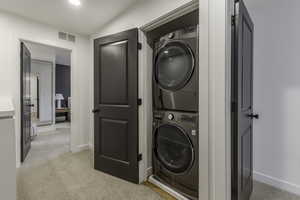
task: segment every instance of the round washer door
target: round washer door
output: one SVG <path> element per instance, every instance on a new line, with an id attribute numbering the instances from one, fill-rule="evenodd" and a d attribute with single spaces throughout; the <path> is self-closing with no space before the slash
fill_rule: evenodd
<path id="1" fill-rule="evenodd" d="M 173 91 L 178 90 L 182 88 L 187 84 L 191 77 L 193 73 L 195 63 L 193 53 L 188 45 L 180 41 L 171 41 L 161 48 L 158 52 L 156 56 L 155 63 L 155 78 L 158 84 L 164 89 Z"/>
<path id="2" fill-rule="evenodd" d="M 181 128 L 177 126 L 168 124 L 164 124 L 156 129 L 154 137 L 154 151 L 155 155 L 161 164 L 168 170 L 173 173 L 177 174 L 186 172 L 192 166 L 194 159 L 194 152 L 192 144 L 189 138 L 185 132 Z"/>

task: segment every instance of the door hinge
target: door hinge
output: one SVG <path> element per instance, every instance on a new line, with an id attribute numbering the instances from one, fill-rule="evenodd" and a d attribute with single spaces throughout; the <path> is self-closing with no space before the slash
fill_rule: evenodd
<path id="1" fill-rule="evenodd" d="M 137 101 L 138 106 L 141 106 L 142 104 L 142 99 L 139 98 Z"/>
<path id="2" fill-rule="evenodd" d="M 141 50 L 142 49 L 142 45 L 139 41 L 138 43 L 138 50 Z"/>
<path id="3" fill-rule="evenodd" d="M 137 159 L 138 161 L 138 162 L 142 160 L 142 154 L 139 154 Z"/>
<path id="4" fill-rule="evenodd" d="M 235 15 L 232 15 L 231 18 L 231 23 L 233 27 L 235 24 Z"/>
<path id="5" fill-rule="evenodd" d="M 232 113 L 236 112 L 237 108 L 236 110 L 236 102 L 233 102 L 232 100 L 231 105 L 231 111 Z"/>

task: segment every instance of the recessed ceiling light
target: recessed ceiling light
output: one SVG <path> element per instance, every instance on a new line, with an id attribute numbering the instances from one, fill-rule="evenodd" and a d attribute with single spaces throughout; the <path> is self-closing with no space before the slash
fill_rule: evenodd
<path id="1" fill-rule="evenodd" d="M 80 0 L 69 0 L 69 2 L 73 5 L 78 6 L 82 5 L 81 4 Z"/>

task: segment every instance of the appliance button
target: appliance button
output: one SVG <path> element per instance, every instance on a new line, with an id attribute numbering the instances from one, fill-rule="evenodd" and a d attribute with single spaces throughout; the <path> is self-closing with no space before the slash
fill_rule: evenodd
<path id="1" fill-rule="evenodd" d="M 197 131 L 193 129 L 191 132 L 191 134 L 192 136 L 196 136 L 197 132 Z"/>
<path id="2" fill-rule="evenodd" d="M 174 119 L 174 115 L 173 114 L 169 114 L 168 117 L 169 120 L 173 120 Z"/>

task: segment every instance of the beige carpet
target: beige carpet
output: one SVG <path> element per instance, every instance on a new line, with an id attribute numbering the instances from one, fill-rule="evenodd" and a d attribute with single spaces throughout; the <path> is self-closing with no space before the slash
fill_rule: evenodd
<path id="1" fill-rule="evenodd" d="M 49 160 L 43 164 L 20 168 L 18 172 L 18 200 L 160 200 L 164 198 L 148 187 L 144 185 L 136 185 L 111 176 L 95 170 L 91 166 L 90 151 L 84 151 L 76 154 L 66 153 L 52 160 Z"/>
<path id="2" fill-rule="evenodd" d="M 254 186 L 252 196 L 250 200 L 300 200 L 300 196 L 278 189 L 266 184 L 254 181 Z"/>
<path id="3" fill-rule="evenodd" d="M 69 129 L 61 128 L 58 132 L 39 136 L 32 144 L 32 148 L 25 163 L 18 171 L 18 200 L 120 200 L 174 200 L 176 199 L 150 183 L 146 183 L 142 185 L 136 185 L 119 179 L 95 170 L 92 168 L 91 161 L 90 152 L 86 151 L 74 154 L 68 153 L 69 149 Z M 299 196 L 277 189 L 263 183 L 255 182 L 253 194 L 250 200 L 300 200 Z"/>
<path id="4" fill-rule="evenodd" d="M 64 127 L 58 127 L 57 130 L 48 132 L 44 132 L 40 133 L 37 137 L 35 137 L 31 144 L 31 148 L 24 163 L 23 162 L 22 167 L 29 167 L 42 164 L 59 156 L 70 151 L 70 128 Z"/>

